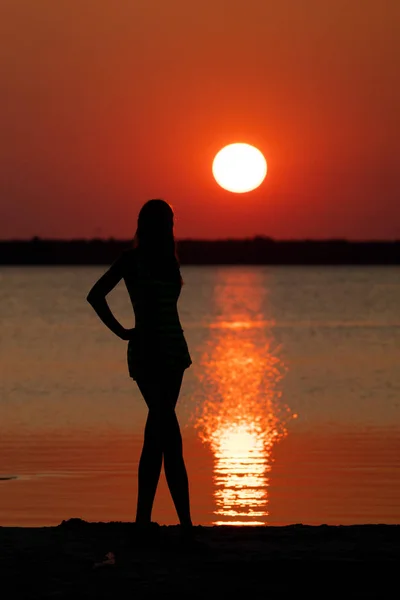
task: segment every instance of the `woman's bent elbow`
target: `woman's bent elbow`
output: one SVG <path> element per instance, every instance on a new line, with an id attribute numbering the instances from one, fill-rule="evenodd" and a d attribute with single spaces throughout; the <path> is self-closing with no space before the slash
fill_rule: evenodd
<path id="1" fill-rule="evenodd" d="M 94 294 L 91 290 L 86 297 L 87 302 L 93 306 L 96 300 L 96 294 Z"/>

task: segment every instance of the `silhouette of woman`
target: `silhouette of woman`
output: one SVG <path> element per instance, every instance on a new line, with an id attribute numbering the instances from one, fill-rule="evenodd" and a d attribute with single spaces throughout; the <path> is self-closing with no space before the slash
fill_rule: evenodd
<path id="1" fill-rule="evenodd" d="M 181 433 L 175 410 L 185 369 L 192 363 L 177 310 L 177 303 L 183 282 L 181 277 L 174 235 L 174 214 L 170 205 L 161 199 L 151 199 L 143 205 L 138 216 L 138 224 L 132 248 L 126 250 L 94 285 L 87 296 L 88 301 L 106 326 L 117 336 L 128 341 L 127 358 L 129 374 L 136 382 L 149 410 L 144 435 L 144 442 L 139 464 L 136 524 L 140 531 L 150 531 L 152 509 L 163 461 L 166 478 L 181 526 L 181 531 L 184 538 L 192 539 L 193 527 L 190 513 L 189 486 L 183 454 Z M 125 329 L 114 317 L 106 301 L 106 296 L 122 278 L 125 282 L 133 307 L 135 316 L 135 329 Z"/>

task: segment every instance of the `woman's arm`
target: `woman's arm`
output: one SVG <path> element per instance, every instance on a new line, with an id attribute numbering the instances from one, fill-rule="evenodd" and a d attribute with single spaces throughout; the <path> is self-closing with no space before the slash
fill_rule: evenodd
<path id="1" fill-rule="evenodd" d="M 123 269 L 124 259 L 122 255 L 121 257 L 117 259 L 100 279 L 96 282 L 88 293 L 87 300 L 91 305 L 103 323 L 117 336 L 124 340 L 130 340 L 131 330 L 123 327 L 114 316 L 111 311 L 106 300 L 106 296 L 119 282 L 123 276 Z"/>

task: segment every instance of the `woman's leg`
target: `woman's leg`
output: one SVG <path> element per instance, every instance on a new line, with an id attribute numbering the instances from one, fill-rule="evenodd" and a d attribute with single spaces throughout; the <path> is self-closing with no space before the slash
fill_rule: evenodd
<path id="1" fill-rule="evenodd" d="M 139 482 L 137 516 L 135 521 L 150 522 L 153 504 L 162 464 L 162 453 L 164 457 L 164 465 L 167 482 L 175 505 L 180 522 L 184 526 L 191 526 L 188 479 L 183 456 L 182 439 L 175 409 L 181 387 L 183 372 L 173 374 L 168 373 L 158 377 L 154 377 L 154 380 L 138 381 L 138 385 L 149 408 L 149 413 L 146 425 L 144 445 L 139 465 Z"/>
<path id="2" fill-rule="evenodd" d="M 164 418 L 165 425 L 163 428 L 163 443 L 164 469 L 168 486 L 177 512 L 181 526 L 190 527 L 192 524 L 190 510 L 189 485 L 187 473 L 183 455 L 183 449 L 181 432 L 176 413 L 175 408 L 179 396 L 183 375 L 183 373 L 172 374 L 165 377 L 165 388 L 167 402 Z"/>
<path id="3" fill-rule="evenodd" d="M 159 432 L 158 421 L 153 411 L 149 410 L 145 430 L 143 447 L 139 463 L 138 474 L 138 492 L 136 518 L 136 522 L 142 524 L 149 524 L 151 521 L 151 516 L 154 500 L 162 466 L 162 447 Z M 139 386 L 142 392 L 146 392 L 146 396 L 150 395 L 147 387 Z"/>

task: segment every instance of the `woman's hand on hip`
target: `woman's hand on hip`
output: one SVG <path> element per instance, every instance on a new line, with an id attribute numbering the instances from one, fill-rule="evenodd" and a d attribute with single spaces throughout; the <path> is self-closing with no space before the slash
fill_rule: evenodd
<path id="1" fill-rule="evenodd" d="M 130 328 L 132 329 L 124 329 L 120 336 L 122 340 L 128 341 L 132 339 L 135 334 L 135 328 Z"/>

